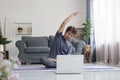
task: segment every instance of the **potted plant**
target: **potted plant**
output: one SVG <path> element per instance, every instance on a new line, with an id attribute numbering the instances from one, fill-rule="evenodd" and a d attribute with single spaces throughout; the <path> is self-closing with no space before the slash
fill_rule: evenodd
<path id="1" fill-rule="evenodd" d="M 90 35 L 92 26 L 91 21 L 90 19 L 86 19 L 86 22 L 82 24 L 84 27 L 82 30 L 82 32 L 83 32 L 81 36 L 82 40 L 83 40 L 87 43 L 85 44 L 88 44 L 88 42 Z"/>
<path id="2" fill-rule="evenodd" d="M 18 27 L 17 29 L 19 34 L 20 33 L 24 30 L 23 29 L 22 27 Z"/>

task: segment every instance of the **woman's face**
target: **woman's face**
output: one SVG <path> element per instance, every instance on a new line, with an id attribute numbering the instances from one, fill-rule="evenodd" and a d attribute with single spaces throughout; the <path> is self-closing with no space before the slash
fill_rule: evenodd
<path id="1" fill-rule="evenodd" d="M 71 31 L 66 31 L 68 32 L 65 32 L 64 36 L 65 40 L 70 41 L 71 38 L 75 36 L 74 35 Z"/>

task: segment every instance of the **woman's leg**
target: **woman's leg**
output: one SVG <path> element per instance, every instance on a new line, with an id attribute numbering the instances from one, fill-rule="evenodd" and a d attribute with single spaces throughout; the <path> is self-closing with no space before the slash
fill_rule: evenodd
<path id="1" fill-rule="evenodd" d="M 48 58 L 46 57 L 42 57 L 40 60 L 41 63 L 45 66 L 47 67 L 45 68 L 56 68 L 56 63 Z"/>

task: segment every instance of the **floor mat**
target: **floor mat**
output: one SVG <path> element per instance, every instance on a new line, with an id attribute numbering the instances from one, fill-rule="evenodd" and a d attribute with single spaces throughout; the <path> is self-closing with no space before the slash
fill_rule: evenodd
<path id="1" fill-rule="evenodd" d="M 117 69 L 112 66 L 111 68 L 111 66 L 101 65 L 86 65 L 83 67 L 83 71 L 102 71 L 115 70 L 120 70 L 120 68 L 117 68 Z M 45 66 L 41 65 L 24 65 L 20 66 L 17 68 L 13 70 L 56 70 L 56 68 L 46 68 Z"/>
<path id="2" fill-rule="evenodd" d="M 21 66 L 20 66 L 14 69 L 15 70 L 54 70 L 56 68 L 46 68 L 45 66 L 39 65 L 23 65 Z"/>
<path id="3" fill-rule="evenodd" d="M 90 66 L 84 66 L 83 70 L 86 71 L 103 71 L 114 70 L 114 67 L 103 65 L 94 65 Z"/>

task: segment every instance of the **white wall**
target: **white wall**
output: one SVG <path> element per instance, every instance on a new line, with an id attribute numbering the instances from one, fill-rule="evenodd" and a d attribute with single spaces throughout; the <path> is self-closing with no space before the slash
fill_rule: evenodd
<path id="1" fill-rule="evenodd" d="M 32 35 L 30 36 L 43 36 L 54 35 L 56 31 L 60 25 L 63 20 L 69 15 L 73 12 L 80 10 L 82 10 L 86 11 L 86 0 L 0 0 L 0 17 L 2 29 L 3 31 L 4 21 L 4 17 L 8 18 L 7 19 L 6 23 L 6 35 L 10 41 L 11 39 L 13 43 L 7 44 L 7 48 L 9 51 L 10 55 L 14 55 L 16 56 L 18 55 L 18 51 L 16 47 L 15 46 L 15 41 L 21 38 L 22 35 L 15 35 L 15 22 L 31 22 L 32 24 Z M 77 27 L 82 27 L 81 23 L 82 24 L 84 22 L 86 14 L 84 13 L 79 15 L 70 21 L 66 26 L 71 25 L 73 25 Z"/>

